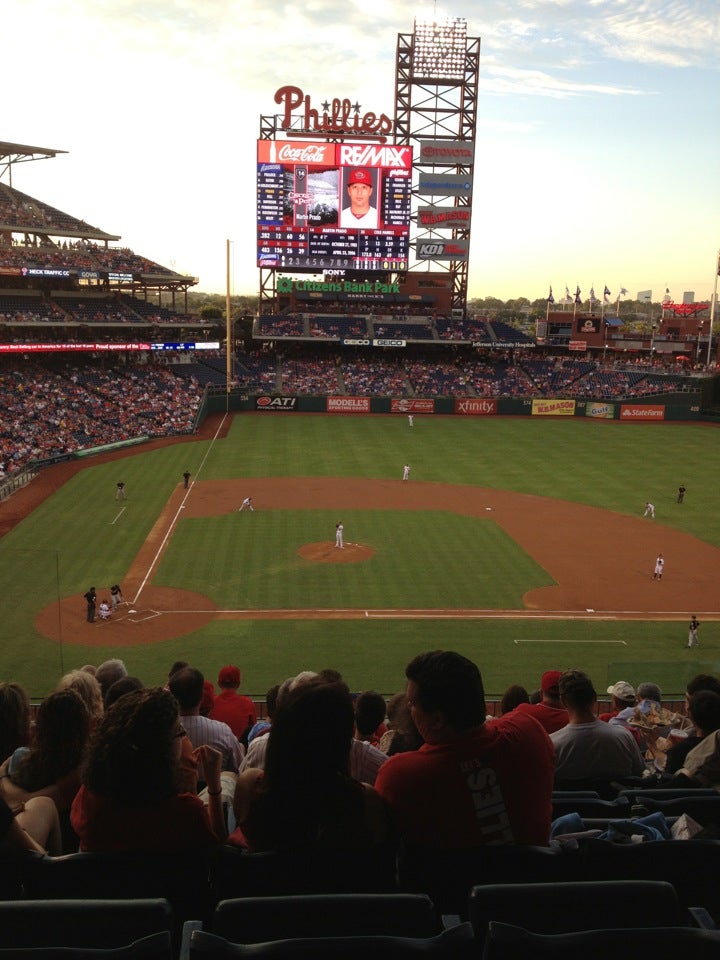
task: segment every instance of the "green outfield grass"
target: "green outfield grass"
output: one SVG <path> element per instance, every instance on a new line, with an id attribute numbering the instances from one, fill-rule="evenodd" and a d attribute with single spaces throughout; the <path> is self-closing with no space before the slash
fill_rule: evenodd
<path id="1" fill-rule="evenodd" d="M 176 445 L 103 465 L 92 463 L 0 541 L 0 593 L 3 609 L 0 679 L 19 679 L 35 697 L 47 692 L 63 670 L 118 655 L 146 682 L 162 682 L 173 659 L 189 659 L 213 678 L 222 664 L 235 661 L 243 667 L 245 690 L 255 694 L 299 669 L 333 666 L 341 670 L 354 688 L 373 687 L 389 694 L 402 687 L 404 665 L 419 650 L 437 647 L 458 649 L 479 662 L 489 692 L 498 694 L 512 681 L 535 687 L 544 668 L 576 666 L 590 671 L 599 690 L 615 679 L 657 680 L 668 693 L 681 692 L 686 679 L 701 670 L 720 672 L 720 623 L 702 625 L 702 660 L 687 661 L 684 624 L 497 620 L 217 621 L 191 635 L 145 647 L 81 648 L 63 631 L 63 644 L 48 641 L 34 629 L 35 612 L 61 596 L 81 595 L 92 582 L 100 587 L 122 579 L 186 468 L 196 480 L 243 478 L 239 493 L 253 495 L 256 513 L 179 521 L 152 582 L 205 593 L 221 608 L 333 607 L 496 608 L 520 606 L 524 591 L 553 582 L 492 520 L 459 517 L 443 510 L 441 487 L 432 512 L 350 511 L 343 514 L 348 538 L 372 546 L 377 555 L 361 565 L 308 565 L 297 559 L 300 544 L 328 538 L 335 518 L 327 509 L 262 511 L 263 476 L 400 478 L 404 462 L 412 464 L 412 482 L 469 484 L 560 498 L 638 516 L 648 498 L 656 504 L 657 520 L 720 547 L 720 432 L 714 427 L 678 424 L 624 424 L 575 419 L 417 418 L 411 430 L 405 417 L 336 417 L 268 414 L 235 416 L 227 439 Z M 121 516 L 114 495 L 117 480 L 126 481 L 128 498 Z M 684 505 L 675 504 L 676 489 L 682 481 L 688 489 Z"/>

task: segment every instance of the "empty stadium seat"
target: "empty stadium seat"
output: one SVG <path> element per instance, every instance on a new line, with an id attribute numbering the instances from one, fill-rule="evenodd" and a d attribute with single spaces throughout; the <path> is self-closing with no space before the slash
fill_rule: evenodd
<path id="1" fill-rule="evenodd" d="M 59 899 L 34 901 L 30 900 L 0 902 L 0 928 L 2 932 L 1 945 L 23 951 L 28 948 L 107 949 L 125 948 L 132 942 L 152 938 L 156 953 L 142 955 L 170 958 L 172 911 L 170 904 L 165 899 L 81 900 Z"/>
<path id="2" fill-rule="evenodd" d="M 253 943 L 276 939 L 339 936 L 388 936 L 431 937 L 442 931 L 442 926 L 430 899 L 422 895 L 394 894 L 330 894 L 265 897 L 249 897 L 223 901 L 218 904 L 210 922 L 210 932 L 234 942 Z"/>
<path id="3" fill-rule="evenodd" d="M 476 955 L 472 926 L 468 923 L 464 923 L 443 932 L 432 938 L 380 936 L 333 937 L 279 940 L 254 944 L 233 944 L 221 937 L 202 931 L 194 931 L 190 939 L 189 960 L 218 960 L 222 958 L 243 958 L 247 960 L 415 960 L 470 960 Z"/>
<path id="4" fill-rule="evenodd" d="M 696 926 L 695 917 L 682 907 L 672 884 L 660 881 L 630 881 L 620 880 L 545 884 L 539 883 L 489 884 L 472 888 L 469 901 L 469 917 L 480 945 L 484 942 L 491 921 L 515 924 L 532 932 L 547 934 L 565 933 L 593 928 L 648 926 Z"/>
<path id="5" fill-rule="evenodd" d="M 547 935 L 530 932 L 519 927 L 499 922 L 490 922 L 481 960 L 576 960 L 606 960 L 610 957 L 652 956 L 653 960 L 678 960 L 681 956 L 698 960 L 717 960 L 720 955 L 720 931 L 677 927 L 595 929 L 571 933 Z"/>

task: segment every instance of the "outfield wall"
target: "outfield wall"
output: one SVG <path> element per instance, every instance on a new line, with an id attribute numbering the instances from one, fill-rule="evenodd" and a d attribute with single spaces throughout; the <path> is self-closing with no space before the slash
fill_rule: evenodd
<path id="1" fill-rule="evenodd" d="M 436 415 L 475 416 L 557 416 L 641 422 L 685 421 L 702 419 L 699 394 L 674 394 L 669 396 L 614 401 L 583 399 L 541 398 L 486 398 L 478 397 L 408 398 L 345 396 L 287 396 L 278 394 L 252 395 L 224 391 L 208 395 L 206 413 L 235 412 L 353 414 Z"/>

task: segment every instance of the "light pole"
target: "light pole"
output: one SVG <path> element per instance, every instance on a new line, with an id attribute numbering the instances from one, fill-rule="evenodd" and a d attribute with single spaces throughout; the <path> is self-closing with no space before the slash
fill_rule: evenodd
<path id="1" fill-rule="evenodd" d="M 699 363 L 700 359 L 700 345 L 701 337 L 704 321 L 699 321 L 697 329 L 697 342 L 696 359 L 696 363 Z"/>
<path id="2" fill-rule="evenodd" d="M 651 321 L 651 328 L 650 351 L 650 362 L 651 366 L 653 365 L 654 355 L 654 340 L 656 328 L 656 323 L 653 321 Z"/>

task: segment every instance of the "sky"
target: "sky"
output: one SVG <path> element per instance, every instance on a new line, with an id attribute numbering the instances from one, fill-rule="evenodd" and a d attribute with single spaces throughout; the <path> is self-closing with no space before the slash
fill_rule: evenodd
<path id="1" fill-rule="evenodd" d="M 545 298 L 551 284 L 556 299 L 579 287 L 583 295 L 651 290 L 657 302 L 668 288 L 674 301 L 690 290 L 698 301 L 712 297 L 720 235 L 720 21 L 716 0 L 457 0 L 450 6 L 412 5 L 402 0 L 307 0 L 306 4 L 244 0 L 5 0 L 3 7 L 3 102 L 0 114 L 0 140 L 64 150 L 67 155 L 13 166 L 12 186 L 115 235 L 135 252 L 200 280 L 195 290 L 225 294 L 229 246 L 231 293 L 254 295 L 260 286 L 255 257 L 255 145 L 262 117 L 277 113 L 274 91 L 288 83 L 299 87 L 317 103 L 337 97 L 361 103 L 363 112 L 394 114 L 395 54 L 399 34 L 412 35 L 415 19 L 465 18 L 469 37 L 480 37 L 481 47 L 468 297 Z"/>

